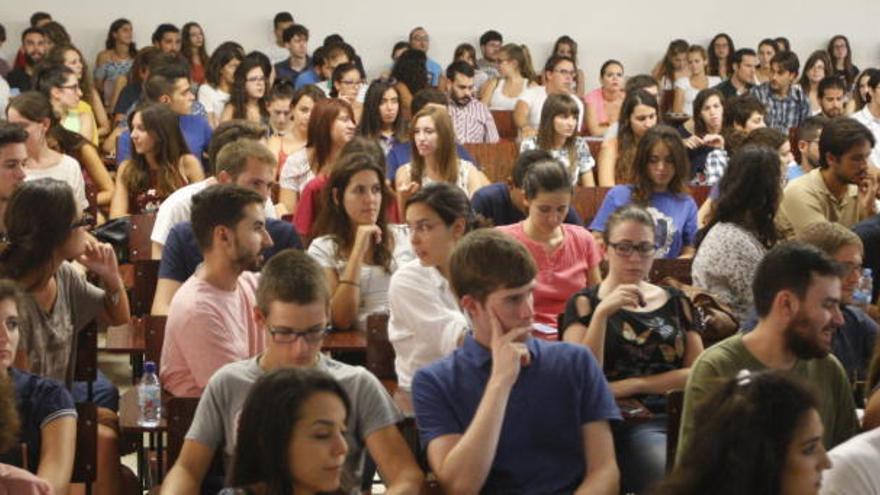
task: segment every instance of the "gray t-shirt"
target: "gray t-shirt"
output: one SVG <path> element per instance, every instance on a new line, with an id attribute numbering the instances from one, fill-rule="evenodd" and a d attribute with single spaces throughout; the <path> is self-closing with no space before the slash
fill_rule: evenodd
<path id="1" fill-rule="evenodd" d="M 26 294 L 21 309 L 21 348 L 27 355 L 30 365 L 28 371 L 41 376 L 63 381 L 71 379 L 75 362 L 75 342 L 76 334 L 97 317 L 104 305 L 104 291 L 88 282 L 83 274 L 79 272 L 68 262 L 62 262 L 56 273 L 57 295 L 54 305 L 48 313 L 43 311 L 31 294 Z"/>
<path id="2" fill-rule="evenodd" d="M 363 367 L 348 365 L 334 360 L 321 354 L 316 368 L 329 374 L 337 380 L 346 392 L 351 402 L 351 409 L 347 423 L 346 439 L 349 448 L 342 478 L 342 488 L 345 492 L 355 494 L 359 492 L 364 461 L 365 439 L 376 430 L 401 422 L 404 418 L 378 379 Z M 258 365 L 258 357 L 228 364 L 216 372 L 209 382 L 199 402 L 193 422 L 185 438 L 197 441 L 215 450 L 224 444 L 224 466 L 228 469 L 231 463 L 239 418 L 248 393 L 255 381 L 266 372 Z"/>

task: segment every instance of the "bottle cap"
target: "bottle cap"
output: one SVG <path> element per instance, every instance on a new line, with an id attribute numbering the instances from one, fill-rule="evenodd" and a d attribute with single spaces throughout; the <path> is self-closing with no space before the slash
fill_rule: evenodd
<path id="1" fill-rule="evenodd" d="M 155 373 L 156 371 L 156 367 L 155 362 L 151 361 L 147 361 L 144 365 L 144 372 L 147 373 Z"/>
<path id="2" fill-rule="evenodd" d="M 866 276 L 872 276 L 872 269 L 870 268 L 864 268 L 863 271 L 863 275 Z"/>

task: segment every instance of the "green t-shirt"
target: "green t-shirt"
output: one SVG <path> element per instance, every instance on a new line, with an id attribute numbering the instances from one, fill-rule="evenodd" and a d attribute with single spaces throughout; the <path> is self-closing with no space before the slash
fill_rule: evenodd
<path id="1" fill-rule="evenodd" d="M 676 458 L 677 463 L 687 447 L 693 427 L 695 409 L 726 380 L 735 377 L 740 370 L 760 371 L 768 368 L 744 346 L 741 334 L 736 334 L 706 350 L 693 364 L 686 386 Z M 823 421 L 824 429 L 823 443 L 828 450 L 858 433 L 859 426 L 850 385 L 844 370 L 836 358 L 829 354 L 825 359 L 798 360 L 791 373 L 812 384 L 818 394 L 820 415 Z"/>

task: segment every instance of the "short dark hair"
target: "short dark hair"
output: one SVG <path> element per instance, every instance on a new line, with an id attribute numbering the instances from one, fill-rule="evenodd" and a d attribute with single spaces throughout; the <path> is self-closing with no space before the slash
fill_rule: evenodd
<path id="1" fill-rule="evenodd" d="M 42 28 L 34 27 L 29 27 L 22 31 L 21 38 L 22 43 L 26 36 L 30 34 L 38 34 L 42 36 L 46 37 L 46 32 Z"/>
<path id="2" fill-rule="evenodd" d="M 830 121 L 830 119 L 820 114 L 817 114 L 804 120 L 798 128 L 797 137 L 797 141 L 812 141 L 818 138 L 822 130 Z"/>
<path id="3" fill-rule="evenodd" d="M 494 229 L 480 229 L 464 237 L 458 244 L 451 255 L 449 264 L 450 282 L 453 291 L 459 299 L 468 295 L 483 303 L 490 294 L 499 289 L 520 287 L 531 282 L 537 274 L 537 268 L 532 257 L 523 245 L 512 237 Z"/>
<path id="4" fill-rule="evenodd" d="M 552 55 L 546 62 L 544 68 L 544 72 L 550 72 L 554 71 L 559 64 L 563 62 L 570 62 L 576 67 L 578 67 L 574 59 L 570 57 L 557 55 Z"/>
<path id="5" fill-rule="evenodd" d="M 514 164 L 511 177 L 513 186 L 517 188 L 522 188 L 524 184 L 524 179 L 527 172 L 531 166 L 539 162 L 553 159 L 553 157 L 547 150 L 535 149 L 533 150 L 523 151 L 517 158 Z"/>
<path id="6" fill-rule="evenodd" d="M 756 311 L 760 318 L 768 316 L 772 308 L 773 303 L 779 291 L 788 290 L 794 292 L 800 299 L 804 298 L 811 284 L 814 275 L 823 276 L 840 276 L 841 272 L 839 266 L 823 252 L 814 246 L 794 241 L 790 241 L 781 243 L 770 249 L 758 265 L 754 276 L 752 288 Z"/>
<path id="7" fill-rule="evenodd" d="M 155 30 L 152 35 L 151 40 L 153 44 L 159 43 L 166 33 L 180 33 L 180 30 L 175 25 L 168 23 L 161 23 Z"/>
<path id="8" fill-rule="evenodd" d="M 37 11 L 30 16 L 29 23 L 31 27 L 37 27 L 38 23 L 44 20 L 52 20 L 51 14 L 41 11 Z"/>
<path id="9" fill-rule="evenodd" d="M 818 98 L 821 99 L 826 91 L 830 89 L 838 89 L 846 93 L 847 87 L 845 80 L 839 76 L 831 75 L 822 79 L 819 83 L 817 89 Z M 879 77 L 877 81 L 880 81 Z"/>
<path id="10" fill-rule="evenodd" d="M 225 145 L 230 143 L 239 139 L 247 139 L 258 140 L 264 137 L 268 133 L 267 129 L 264 125 L 254 122 L 241 119 L 235 119 L 220 123 L 214 131 L 208 149 L 208 161 L 212 168 L 215 168 L 218 154 Z"/>
<path id="11" fill-rule="evenodd" d="M 758 113 L 762 115 L 766 115 L 766 107 L 754 96 L 750 94 L 746 94 L 726 99 L 725 103 L 724 116 L 727 125 L 731 126 L 735 124 L 744 127 L 746 123 L 753 113 Z"/>
<path id="12" fill-rule="evenodd" d="M 572 191 L 571 179 L 565 166 L 559 161 L 555 159 L 539 161 L 535 163 L 527 170 L 523 179 L 523 189 L 526 197 L 530 200 L 535 199 L 540 192 Z"/>
<path id="13" fill-rule="evenodd" d="M 189 80 L 189 69 L 181 63 L 166 63 L 152 70 L 144 86 L 144 95 L 148 101 L 158 101 L 161 96 L 171 96 L 174 90 L 174 86 L 179 79 L 185 79 Z"/>
<path id="14" fill-rule="evenodd" d="M 503 43 L 503 36 L 498 31 L 494 30 L 488 30 L 481 35 L 479 39 L 479 43 L 481 46 L 485 45 L 490 42 L 495 41 L 500 42 L 498 43 Z"/>
<path id="15" fill-rule="evenodd" d="M 836 117 L 829 122 L 823 128 L 819 143 L 820 159 L 820 167 L 824 168 L 828 166 L 825 155 L 830 154 L 836 157 L 840 157 L 853 147 L 865 142 L 869 143 L 872 149 L 876 142 L 875 138 L 872 132 L 863 124 L 854 119 L 847 117 Z"/>
<path id="16" fill-rule="evenodd" d="M 330 293 L 323 270 L 319 264 L 308 254 L 302 251 L 293 249 L 286 249 L 275 255 L 266 262 L 261 271 L 261 275 L 256 293 L 257 306 L 265 317 L 270 313 L 271 303 L 277 301 L 305 305 L 317 302 L 329 304 L 330 298 Z"/>
<path id="17" fill-rule="evenodd" d="M 24 127 L 22 125 L 15 123 L 11 123 L 4 120 L 0 120 L 0 147 L 10 144 L 14 144 L 23 143 L 27 140 L 28 134 Z"/>
<path id="18" fill-rule="evenodd" d="M 651 86 L 660 87 L 657 81 L 653 76 L 646 74 L 639 74 L 629 78 L 625 84 L 625 93 L 635 92 Z"/>
<path id="19" fill-rule="evenodd" d="M 453 62 L 447 67 L 446 72 L 446 77 L 450 82 L 454 79 L 456 74 L 461 74 L 469 78 L 473 78 L 475 74 L 474 68 L 466 62 L 459 60 Z"/>
<path id="20" fill-rule="evenodd" d="M 309 37 L 309 31 L 304 25 L 298 24 L 294 24 L 284 29 L 282 36 L 283 43 L 287 43 L 296 36 L 305 37 L 307 40 Z"/>
<path id="21" fill-rule="evenodd" d="M 278 25 L 285 22 L 294 22 L 293 16 L 289 12 L 283 11 L 276 14 L 273 19 L 273 28 L 277 29 Z"/>
<path id="22" fill-rule="evenodd" d="M 868 87 L 875 90 L 880 82 L 880 70 L 874 69 L 869 72 L 866 70 L 869 75 L 867 82 Z"/>
<path id="23" fill-rule="evenodd" d="M 799 57 L 793 52 L 789 51 L 778 51 L 771 60 L 771 64 L 778 64 L 780 68 L 794 74 L 798 74 L 800 67 Z"/>
<path id="24" fill-rule="evenodd" d="M 755 50 L 748 48 L 742 48 L 735 51 L 732 57 L 732 64 L 740 64 L 742 60 L 745 56 L 757 56 Z"/>
<path id="25" fill-rule="evenodd" d="M 441 91 L 432 87 L 428 87 L 417 92 L 413 97 L 411 104 L 411 114 L 414 115 L 420 112 L 424 107 L 430 103 L 438 104 L 446 106 L 448 102 L 447 96 Z"/>
<path id="26" fill-rule="evenodd" d="M 220 225 L 232 229 L 244 218 L 244 208 L 251 204 L 263 205 L 264 199 L 257 193 L 249 189 L 231 184 L 219 184 L 208 187 L 192 197 L 191 220 L 192 228 L 202 254 L 212 247 L 214 229 Z"/>

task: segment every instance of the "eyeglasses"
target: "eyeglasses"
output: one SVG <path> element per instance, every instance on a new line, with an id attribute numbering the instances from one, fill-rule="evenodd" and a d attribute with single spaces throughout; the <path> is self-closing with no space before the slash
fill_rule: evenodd
<path id="1" fill-rule="evenodd" d="M 59 89 L 75 90 L 79 87 L 77 83 L 73 83 L 73 84 L 59 86 Z"/>
<path id="2" fill-rule="evenodd" d="M 636 251 L 643 258 L 648 258 L 653 256 L 657 250 L 657 246 L 651 243 L 646 243 L 634 244 L 630 242 L 622 242 L 618 243 L 607 243 L 615 252 L 619 256 L 626 257 L 630 256 Z"/>
<path id="3" fill-rule="evenodd" d="M 95 226 L 96 222 L 95 217 L 88 213 L 84 213 L 78 220 L 76 220 L 71 224 L 70 229 L 74 230 L 81 227 L 91 227 Z"/>
<path id="4" fill-rule="evenodd" d="M 330 325 L 316 326 L 304 331 L 296 331 L 290 328 L 276 327 L 266 327 L 272 338 L 274 343 L 281 344 L 286 344 L 295 342 L 298 338 L 302 338 L 307 344 L 316 344 L 320 342 L 331 327 Z"/>

